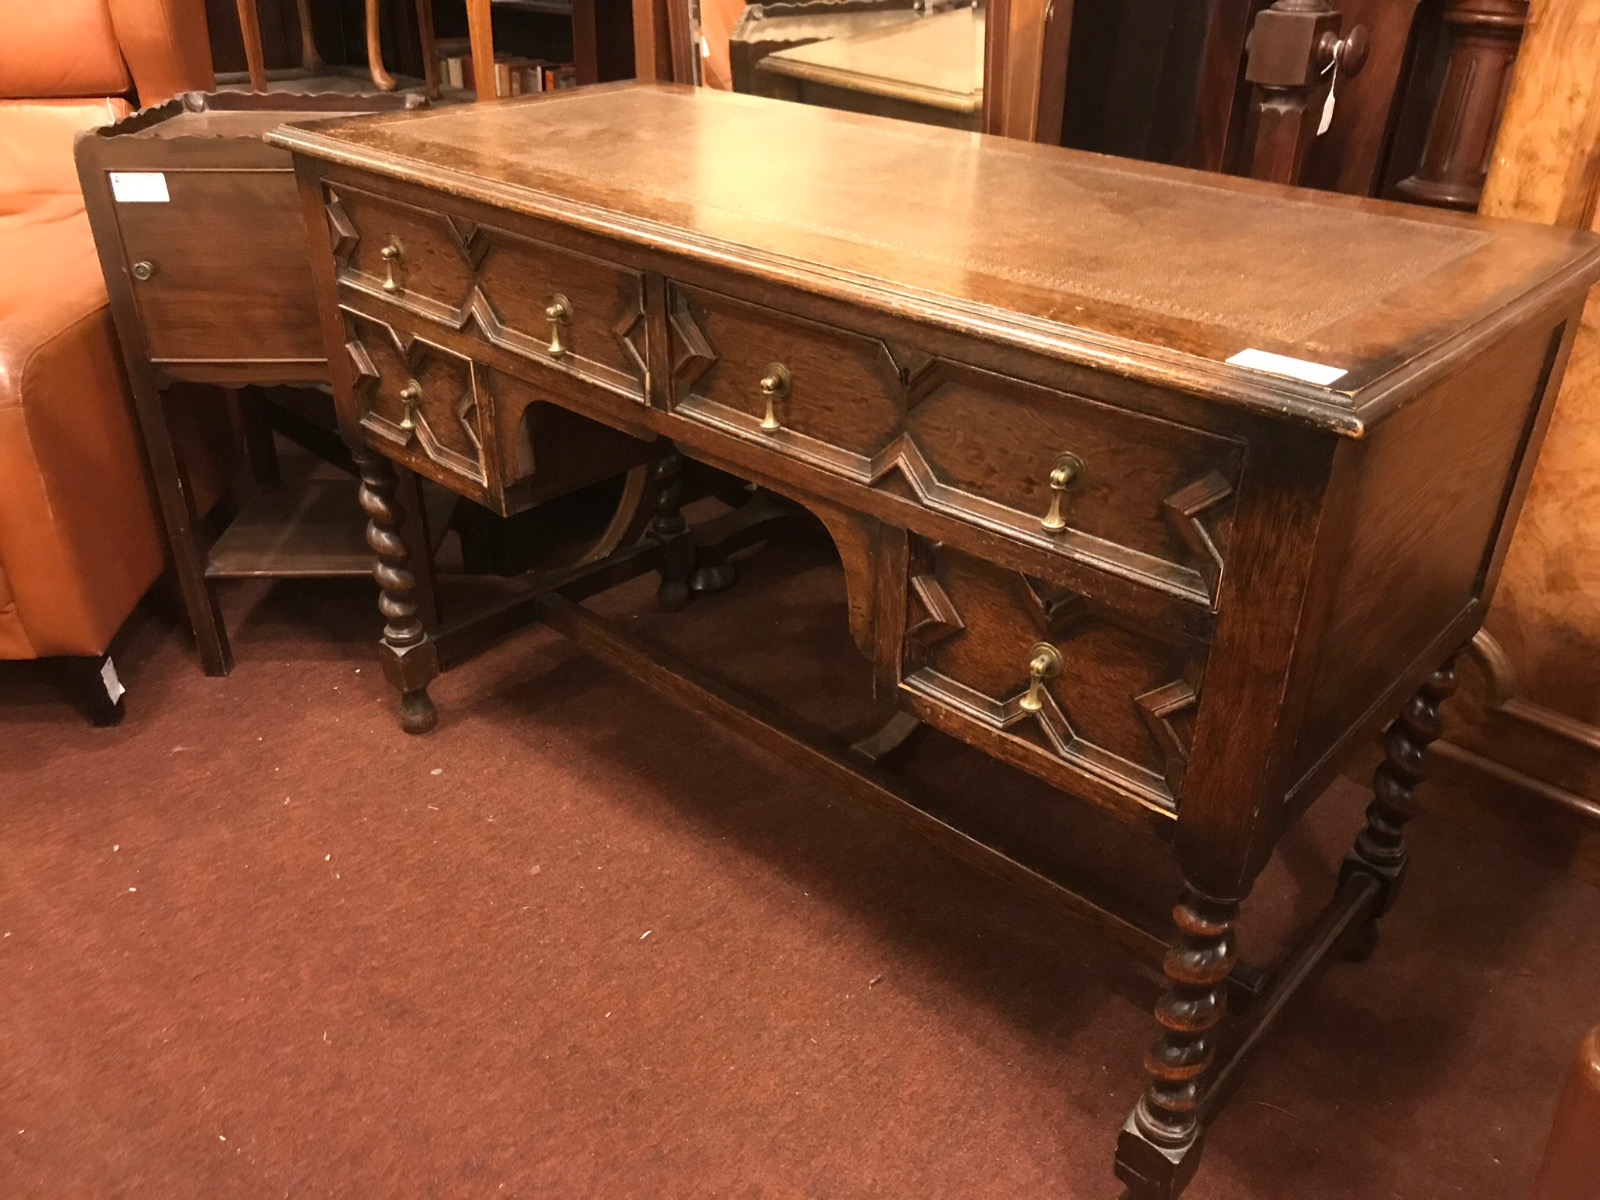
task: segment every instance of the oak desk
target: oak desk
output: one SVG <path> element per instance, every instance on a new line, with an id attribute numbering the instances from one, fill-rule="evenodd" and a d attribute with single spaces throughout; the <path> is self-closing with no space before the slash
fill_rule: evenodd
<path id="1" fill-rule="evenodd" d="M 1594 237 L 1284 189 L 750 97 L 662 86 L 619 86 L 506 104 L 288 128 L 272 137 L 295 153 L 346 436 L 364 444 L 367 507 L 386 624 L 384 658 L 408 729 L 429 728 L 437 651 L 413 614 L 389 459 L 507 512 L 560 457 L 535 455 L 522 431 L 528 412 L 551 405 L 642 437 L 657 437 L 798 502 L 822 520 L 841 550 L 854 639 L 904 713 L 872 748 L 883 750 L 917 718 L 1171 841 L 1186 882 L 1172 932 L 1114 915 L 921 812 L 881 774 L 794 738 L 714 680 L 651 656 L 578 602 L 615 576 L 592 573 L 547 593 L 538 615 L 590 649 L 885 808 L 962 853 L 1098 918 L 1127 944 L 1165 956 L 1148 1084 L 1119 1137 L 1116 1168 L 1135 1198 L 1174 1196 L 1193 1173 L 1203 1130 L 1266 1027 L 1334 949 L 1365 953 L 1406 866 L 1401 833 L 1452 676 L 1451 658 L 1482 620 L 1600 250 Z M 1328 911 L 1270 973 L 1239 964 L 1233 928 L 1241 903 L 1286 826 L 1327 784 L 1348 747 L 1389 725 L 1375 799 Z M 668 494 L 641 554 L 661 571 L 664 599 L 681 604 L 693 537 Z M 1225 1055 L 1217 1027 L 1230 997 L 1246 1010 Z M 1226 361 L 1246 349 L 1268 370 Z"/>

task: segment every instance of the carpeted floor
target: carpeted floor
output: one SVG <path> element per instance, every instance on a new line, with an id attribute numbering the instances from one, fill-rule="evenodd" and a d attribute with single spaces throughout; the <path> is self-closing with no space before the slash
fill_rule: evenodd
<path id="1" fill-rule="evenodd" d="M 374 659 L 370 584 L 236 585 L 226 596 L 239 667 L 225 680 L 203 678 L 185 637 L 159 615 L 137 615 L 119 655 L 131 713 L 121 729 L 93 731 L 30 672 L 0 675 L 0 1197 L 245 1200 L 320 1197 L 1108 1198 L 1119 1195 L 1109 1170 L 1116 1129 L 1138 1092 L 1157 985 L 1148 971 L 1060 917 L 533 628 L 440 680 L 441 727 L 422 740 L 399 734 Z M 1213 1133 L 1193 1200 L 1417 1200 L 1525 1197 L 1569 1053 L 1600 1010 L 1600 892 L 1425 817 L 1414 825 L 1414 870 L 1375 959 L 1333 968 L 1273 1037 Z M 641 586 L 605 598 L 662 637 L 847 733 L 871 726 L 864 667 L 848 643 L 838 577 L 818 549 L 787 548 L 750 563 L 740 587 L 673 618 L 654 613 Z M 1123 887 L 1166 901 L 1172 885 L 1159 852 L 960 747 L 934 740 L 910 768 L 942 803 L 1010 838 L 1032 812 L 1045 839 Z M 1346 786 L 1325 798 L 1257 887 L 1244 940 L 1257 959 L 1326 898 L 1364 797 Z"/>

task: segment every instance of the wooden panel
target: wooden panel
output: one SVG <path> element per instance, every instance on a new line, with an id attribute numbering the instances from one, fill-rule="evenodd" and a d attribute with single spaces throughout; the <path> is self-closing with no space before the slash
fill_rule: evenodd
<path id="1" fill-rule="evenodd" d="M 774 399 L 774 414 L 786 432 L 845 452 L 838 465 L 857 473 L 901 431 L 903 416 L 898 389 L 885 381 L 896 377 L 883 342 L 705 291 L 673 285 L 674 409 L 691 416 L 713 405 L 722 421 L 737 413 L 748 428 L 756 429 L 766 413 L 760 382 L 774 364 L 785 367 L 792 381 L 789 395 Z"/>
<path id="2" fill-rule="evenodd" d="M 117 204 L 116 212 L 129 265 L 147 261 L 153 273 L 143 281 L 135 270 L 133 291 L 152 361 L 293 359 L 314 360 L 324 357 L 304 230 L 290 170 L 278 172 L 188 171 L 166 173 L 171 203 Z M 251 213 L 247 235 L 241 236 L 239 212 Z"/>
<path id="3" fill-rule="evenodd" d="M 417 207 L 343 187 L 328 190 L 327 216 L 336 242 L 340 283 L 365 297 L 396 305 L 422 317 L 642 399 L 646 380 L 642 275 L 587 255 L 484 225 L 456 213 Z"/>
<path id="4" fill-rule="evenodd" d="M 983 562 L 952 549 L 916 539 L 908 583 L 903 693 L 949 714 L 940 726 L 982 744 L 1003 737 L 1011 742 L 1009 759 L 1073 791 L 1132 798 L 1132 807 L 1173 808 L 1181 788 L 1204 656 L 1202 647 L 1170 642 L 1158 631 L 1070 591 Z M 1031 661 L 1040 642 L 1058 648 L 1060 672 L 1042 682 L 1040 711 L 1027 712 Z"/>
<path id="5" fill-rule="evenodd" d="M 1414 657 L 1467 611 L 1485 590 L 1494 540 L 1558 345 L 1559 330 L 1536 325 L 1482 354 L 1468 369 L 1407 407 L 1385 426 L 1383 438 L 1348 445 L 1343 453 L 1353 461 L 1354 514 L 1324 635 L 1311 704 L 1295 758 L 1297 775 L 1310 770 L 1359 721 L 1390 680 L 1408 674 Z"/>
<path id="6" fill-rule="evenodd" d="M 935 508 L 1211 604 L 1231 533 L 1231 501 L 1244 458 L 1240 442 L 1030 384 L 918 351 L 708 292 L 674 285 L 671 331 L 676 413 L 759 438 L 783 453 L 871 486 L 889 488 Z M 777 366 L 788 374 L 788 392 L 771 400 L 776 429 L 762 427 L 768 404 L 760 381 Z M 1083 470 L 1069 490 L 1054 490 L 1050 476 L 1067 455 Z M 1054 529 L 1045 520 L 1053 512 L 1061 518 Z"/>
<path id="7" fill-rule="evenodd" d="M 472 231 L 456 225 L 444 214 L 353 189 L 329 189 L 326 207 L 340 281 L 350 283 L 369 293 L 386 295 L 436 319 L 454 323 L 470 300 L 476 246 L 469 243 Z"/>
<path id="8" fill-rule="evenodd" d="M 1209 603 L 1214 597 L 1231 536 L 1232 501 L 1244 458 L 1244 445 L 1169 422 L 1111 408 L 1083 397 L 1062 395 L 958 364 L 939 362 L 931 366 L 908 425 L 931 477 L 977 500 L 966 507 L 1023 535 L 1039 537 L 1052 503 L 1051 472 L 1063 454 L 1075 455 L 1084 467 L 1083 477 L 1061 504 L 1066 527 L 1051 539 L 1063 545 L 1078 543 L 1085 554 L 1105 553 L 1087 542 L 1098 539 L 1173 569 L 1171 577 Z"/>
<path id="9" fill-rule="evenodd" d="M 355 382 L 354 394 L 362 426 L 386 443 L 386 452 L 410 468 L 486 503 L 489 499 L 489 478 L 483 436 L 486 421 L 472 361 L 416 334 L 349 311 L 344 317 Z"/>

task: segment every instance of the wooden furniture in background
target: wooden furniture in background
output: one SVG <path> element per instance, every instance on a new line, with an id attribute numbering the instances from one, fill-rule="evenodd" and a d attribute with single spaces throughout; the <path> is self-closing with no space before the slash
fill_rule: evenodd
<path id="1" fill-rule="evenodd" d="M 769 53 L 755 66 L 755 94 L 839 109 L 976 131 L 982 127 L 984 84 L 982 73 L 984 22 L 974 9 L 964 8 L 921 17 L 915 21 L 824 40 Z"/>
<path id="2" fill-rule="evenodd" d="M 909 819 L 918 831 L 1094 920 L 1166 967 L 1146 1090 L 1120 1133 L 1116 1169 L 1136 1200 L 1169 1200 L 1195 1171 L 1202 1135 L 1268 1027 L 1337 947 L 1364 954 L 1405 873 L 1403 831 L 1453 677 L 1453 655 L 1482 622 L 1600 253 L 1600 239 L 1172 171 L 717 91 L 640 85 L 579 90 L 533 105 L 481 106 L 276 131 L 273 141 L 294 150 L 343 426 L 365 444 L 375 543 L 387 563 L 405 552 L 404 534 L 383 511 L 394 461 L 492 506 L 509 506 L 539 475 L 515 436 L 530 406 L 547 402 L 639 437 L 670 437 L 684 452 L 793 499 L 824 523 L 841 550 L 850 626 L 894 718 L 875 754 L 921 720 L 1171 843 L 1185 884 L 1172 927 L 1131 916 L 929 812 L 883 775 L 802 737 L 767 705 L 643 643 L 578 601 L 644 565 L 660 570 L 664 595 L 681 597 L 691 531 L 668 497 L 649 543 L 552 584 L 536 610 L 555 630 L 768 748 Z M 1271 972 L 1241 964 L 1234 928 L 1242 902 L 1281 835 L 1332 779 L 1349 750 L 1389 725 L 1374 798 L 1331 905 Z M 408 583 L 385 583 L 385 665 L 409 731 L 432 726 L 428 688 L 442 651 L 411 616 Z M 384 347 L 423 342 L 450 367 L 450 386 L 415 379 Z M 1230 990 L 1249 1011 L 1231 1041 L 1219 1026 Z M 383 248 L 399 237 L 407 247 L 394 287 Z M 664 147 L 693 146 L 692 173 Z"/>
<path id="3" fill-rule="evenodd" d="M 237 9 L 252 90 L 266 92 L 269 86 L 256 0 L 237 0 Z M 365 0 L 365 37 L 370 76 L 374 86 L 381 92 L 395 91 L 396 81 L 384 65 L 381 40 L 381 0 Z M 414 0 L 421 46 L 426 95 L 436 101 L 440 96 L 439 66 L 436 53 L 431 0 Z M 301 35 L 301 67 L 309 75 L 324 70 L 324 62 L 316 46 L 309 0 L 296 0 L 298 21 Z"/>
<path id="4" fill-rule="evenodd" d="M 1600 606 L 1600 512 L 1593 500 L 1600 475 L 1600 307 L 1587 308 L 1545 449 L 1506 561 L 1502 587 L 1475 644 L 1462 705 L 1439 745 L 1443 788 L 1424 794 L 1427 805 L 1438 813 L 1600 884 Z M 1480 211 L 1580 230 L 1600 226 L 1596 205 L 1600 173 L 1600 8 L 1583 0 L 1544 0 L 1533 7 Z"/>
<path id="5" fill-rule="evenodd" d="M 1478 209 L 1528 15 L 1528 0 L 1447 0 L 1444 6 L 1446 68 L 1416 171 L 1395 185 L 1397 197 L 1418 203 L 1471 211 Z"/>
<path id="6" fill-rule="evenodd" d="M 839 37 L 852 36 L 919 20 L 921 13 L 917 0 L 777 0 L 773 3 L 747 5 L 730 36 L 729 54 L 733 91 L 755 93 L 755 67 L 767 54 Z"/>
<path id="7" fill-rule="evenodd" d="M 355 481 L 316 481 L 298 491 L 261 488 L 210 546 L 198 519 L 187 466 L 170 432 L 168 403 L 217 403 L 218 397 L 177 389 L 173 385 L 327 384 L 329 369 L 316 317 L 310 263 L 288 154 L 262 140 L 263 133 L 296 115 L 391 111 L 416 104 L 416 97 L 359 97 L 235 92 L 186 95 L 80 138 L 77 149 L 79 175 L 165 523 L 175 572 L 204 668 L 211 675 L 228 674 L 234 663 L 215 585 L 222 578 L 274 576 L 324 577 L 365 576 L 372 570 L 359 523 L 347 515 L 356 495 Z M 332 432 L 318 439 L 313 418 L 268 412 L 253 398 L 246 428 L 258 485 L 276 482 L 271 426 L 274 422 L 335 461 L 348 455 Z M 408 474 L 402 485 L 415 549 L 409 565 L 425 618 L 436 624 L 431 549 L 417 480 Z"/>
<path id="8" fill-rule="evenodd" d="M 983 130 L 991 134 L 1058 145 L 1061 141 L 1070 46 L 1075 8 L 1073 0 L 988 0 L 984 72 Z"/>

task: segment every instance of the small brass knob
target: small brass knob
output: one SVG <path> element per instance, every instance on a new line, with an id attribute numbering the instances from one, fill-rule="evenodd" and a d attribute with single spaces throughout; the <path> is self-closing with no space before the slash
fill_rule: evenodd
<path id="1" fill-rule="evenodd" d="M 1044 681 L 1057 677 L 1061 672 L 1063 663 L 1059 650 L 1052 644 L 1045 642 L 1035 644 L 1029 651 L 1029 684 L 1026 692 L 1019 702 L 1019 707 L 1026 713 L 1035 714 L 1043 710 L 1045 694 Z"/>
<path id="2" fill-rule="evenodd" d="M 412 379 L 400 391 L 399 396 L 404 406 L 402 418 L 399 424 L 401 429 L 410 430 L 415 427 L 415 412 L 421 398 L 421 388 L 417 381 Z"/>
<path id="3" fill-rule="evenodd" d="M 572 319 L 573 311 L 570 303 L 564 295 L 556 294 L 546 308 L 545 314 L 550 324 L 550 340 L 546 351 L 553 357 L 561 357 L 568 353 L 569 348 L 564 341 L 562 327 Z"/>
<path id="4" fill-rule="evenodd" d="M 404 248 L 398 237 L 391 236 L 390 241 L 380 250 L 380 257 L 385 262 L 386 275 L 383 285 L 384 290 L 391 293 L 399 290 L 400 286 L 396 276 L 396 266 L 404 262 Z"/>
<path id="5" fill-rule="evenodd" d="M 759 383 L 760 390 L 765 399 L 765 413 L 760 425 L 761 430 L 769 433 L 777 431 L 782 426 L 775 413 L 775 401 L 790 394 L 792 378 L 787 368 L 782 363 L 775 363 L 770 365 L 766 373 Z"/>
<path id="6" fill-rule="evenodd" d="M 1064 504 L 1068 494 L 1081 488 L 1086 477 L 1086 466 L 1079 457 L 1069 452 L 1058 457 L 1048 477 L 1051 496 L 1049 511 L 1041 521 L 1041 527 L 1048 532 L 1060 532 L 1068 527 L 1064 514 Z"/>
<path id="7" fill-rule="evenodd" d="M 142 282 L 147 281 L 153 277 L 156 269 L 154 263 L 148 260 L 139 260 L 132 265 L 131 272 L 135 279 Z"/>

